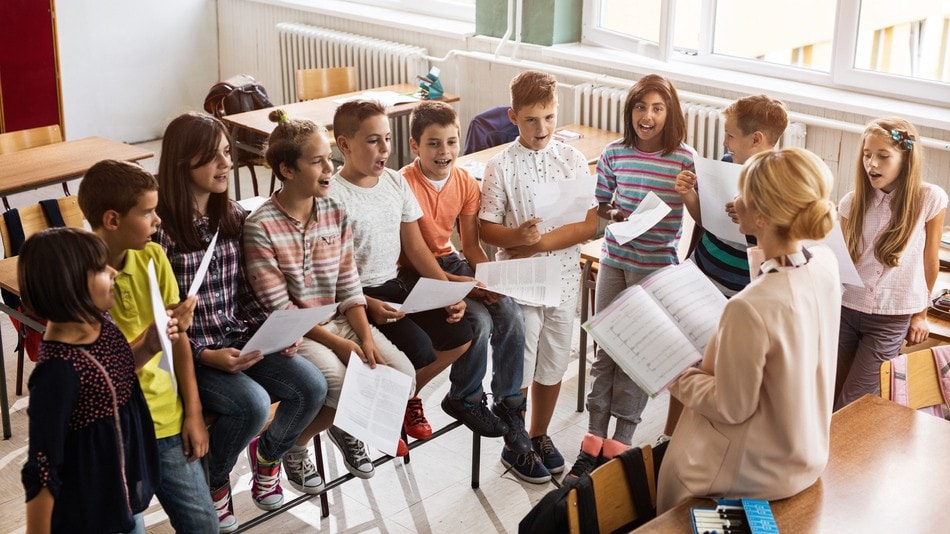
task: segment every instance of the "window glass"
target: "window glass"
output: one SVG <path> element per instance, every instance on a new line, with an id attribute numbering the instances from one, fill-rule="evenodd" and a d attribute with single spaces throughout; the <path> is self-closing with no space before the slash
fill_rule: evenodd
<path id="1" fill-rule="evenodd" d="M 858 69 L 936 81 L 950 81 L 950 66 L 948 57 L 950 26 L 950 0 L 920 0 L 902 3 L 900 9 L 895 9 L 895 3 L 881 0 L 862 0 L 861 5 L 854 67 Z"/>
<path id="2" fill-rule="evenodd" d="M 602 0 L 598 24 L 600 28 L 649 42 L 658 43 L 659 37 L 662 0 Z"/>

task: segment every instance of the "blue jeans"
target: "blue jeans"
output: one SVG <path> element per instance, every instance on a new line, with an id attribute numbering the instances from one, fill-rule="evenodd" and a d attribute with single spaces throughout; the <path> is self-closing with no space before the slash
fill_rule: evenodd
<path id="1" fill-rule="evenodd" d="M 201 461 L 189 462 L 183 451 L 181 434 L 157 440 L 160 464 L 160 483 L 156 490 L 156 494 L 175 532 L 216 533 L 219 529 L 219 524 L 208 489 Z"/>
<path id="2" fill-rule="evenodd" d="M 505 297 L 488 306 L 477 299 L 466 298 L 465 319 L 470 322 L 474 335 L 470 348 L 452 364 L 450 372 L 450 398 L 474 400 L 483 392 L 482 382 L 487 370 L 488 349 L 490 344 L 492 357 L 492 371 L 491 390 L 496 400 L 519 394 L 523 373 L 525 344 L 524 321 L 520 306 L 510 298 Z M 436 259 L 440 266 L 447 273 L 463 276 L 475 276 L 467 261 L 453 253 Z"/>
<path id="3" fill-rule="evenodd" d="M 196 376 L 203 409 L 218 416 L 210 431 L 210 447 L 208 455 L 209 485 L 215 489 L 226 483 L 240 453 L 267 422 L 272 398 L 280 403 L 273 420 L 258 442 L 259 455 L 269 460 L 279 460 L 292 445 L 322 407 L 327 391 L 327 381 L 317 368 L 302 357 L 286 357 L 276 353 L 267 355 L 258 363 L 241 373 L 231 374 L 201 365 L 196 366 Z"/>

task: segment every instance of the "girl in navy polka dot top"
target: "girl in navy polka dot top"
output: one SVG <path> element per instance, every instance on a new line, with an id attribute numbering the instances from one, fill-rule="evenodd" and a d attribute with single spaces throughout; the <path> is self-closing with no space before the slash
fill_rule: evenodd
<path id="1" fill-rule="evenodd" d="M 34 235 L 22 247 L 18 263 L 18 278 L 23 304 L 31 314 L 48 320 L 38 362 L 29 380 L 29 455 L 21 473 L 26 495 L 27 531 L 50 532 L 145 532 L 141 514 L 148 505 L 159 477 L 153 424 L 135 373 L 160 347 L 155 328 L 151 328 L 130 346 L 106 312 L 113 304 L 112 284 L 116 271 L 107 265 L 108 249 L 96 235 L 77 229 L 57 228 Z M 177 340 L 177 321 L 172 318 L 168 333 Z"/>

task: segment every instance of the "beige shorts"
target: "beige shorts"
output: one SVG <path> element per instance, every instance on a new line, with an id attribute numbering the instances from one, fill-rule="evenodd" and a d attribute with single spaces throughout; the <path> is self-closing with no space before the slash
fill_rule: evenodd
<path id="1" fill-rule="evenodd" d="M 554 385 L 560 382 L 567 368 L 570 359 L 572 338 L 577 302 L 575 297 L 557 307 L 541 307 L 522 305 L 525 323 L 525 350 L 522 388 L 526 388 L 534 381 L 544 385 Z"/>

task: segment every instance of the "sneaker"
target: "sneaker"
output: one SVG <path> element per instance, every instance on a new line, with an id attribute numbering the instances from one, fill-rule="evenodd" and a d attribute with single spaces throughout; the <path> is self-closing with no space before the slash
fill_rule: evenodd
<path id="1" fill-rule="evenodd" d="M 247 450 L 250 468 L 252 473 L 251 482 L 252 487 L 251 494 L 257 507 L 267 511 L 279 508 L 283 503 L 282 489 L 280 483 L 280 477 L 281 465 L 279 461 L 275 464 L 270 466 L 266 466 L 258 464 L 257 448 L 259 437 L 255 437 L 250 442 Z"/>
<path id="2" fill-rule="evenodd" d="M 404 417 L 404 428 L 407 435 L 420 440 L 428 439 L 432 434 L 432 429 L 424 414 L 422 400 L 418 397 L 412 397 L 408 402 Z"/>
<path id="3" fill-rule="evenodd" d="M 523 395 L 519 394 L 493 403 L 492 412 L 510 428 L 504 436 L 505 445 L 517 454 L 526 454 L 533 450 L 532 443 L 525 429 L 524 416 L 527 401 Z"/>
<path id="4" fill-rule="evenodd" d="M 539 456 L 544 466 L 553 474 L 557 474 L 563 472 L 565 464 L 563 456 L 555 446 L 552 439 L 547 435 L 542 435 L 531 439 L 533 449 Z"/>
<path id="5" fill-rule="evenodd" d="M 447 396 L 442 400 L 441 405 L 446 414 L 451 416 L 462 423 L 471 430 L 485 437 L 502 437 L 508 433 L 509 427 L 489 410 L 487 406 L 487 395 L 483 392 L 479 403 L 470 403 L 462 399 L 454 399 Z"/>
<path id="6" fill-rule="evenodd" d="M 599 460 L 605 439 L 589 433 L 582 439 L 581 449 L 570 472 L 563 478 L 566 485 L 570 479 L 575 479 L 579 478 L 584 474 L 588 474 L 594 470 L 599 464 Z"/>
<path id="7" fill-rule="evenodd" d="M 283 456 L 282 463 L 288 480 L 293 488 L 303 493 L 310 494 L 318 494 L 324 489 L 325 485 L 324 481 L 311 460 L 308 449 L 300 452 L 288 452 Z"/>
<path id="8" fill-rule="evenodd" d="M 328 430 L 328 434 L 331 440 L 339 449 L 343 455 L 344 463 L 348 471 L 355 476 L 364 479 L 372 478 L 375 472 L 375 468 L 369 457 L 365 444 L 351 435 L 335 426 L 331 426 Z"/>
<path id="9" fill-rule="evenodd" d="M 211 490 L 211 496 L 218 519 L 219 523 L 219 528 L 221 533 L 231 533 L 238 529 L 238 521 L 235 515 L 234 515 L 230 484 L 226 484 L 219 488 Z"/>
<path id="10" fill-rule="evenodd" d="M 542 484 L 552 481 L 552 477 L 550 472 L 541 462 L 539 456 L 533 451 L 519 455 L 507 447 L 503 447 L 501 455 L 501 462 L 506 468 L 505 474 L 511 471 L 519 478 L 527 482 L 538 484 Z"/>
<path id="11" fill-rule="evenodd" d="M 397 443 L 396 457 L 406 457 L 409 453 L 409 449 L 407 444 L 404 440 L 400 438 Z"/>
<path id="12" fill-rule="evenodd" d="M 664 444 L 669 442 L 671 438 L 671 436 L 664 434 L 660 434 L 657 438 L 655 442 L 652 447 L 653 448 L 657 448 Z"/>

